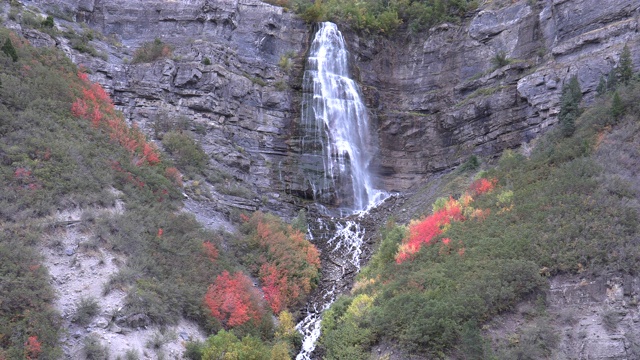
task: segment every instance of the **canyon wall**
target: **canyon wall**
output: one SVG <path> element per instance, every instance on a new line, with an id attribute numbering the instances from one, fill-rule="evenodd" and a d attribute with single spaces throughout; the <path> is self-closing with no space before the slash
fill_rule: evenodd
<path id="1" fill-rule="evenodd" d="M 573 75 L 577 75 L 587 103 L 593 98 L 600 76 L 606 76 L 617 63 L 624 46 L 630 47 L 636 68 L 640 66 L 640 36 L 638 32 L 640 4 L 632 0 L 611 0 L 604 7 L 596 0 L 543 0 L 485 5 L 458 24 L 445 23 L 419 35 L 403 31 L 389 38 L 361 34 L 342 26 L 353 57 L 353 71 L 364 89 L 379 150 L 372 165 L 381 188 L 402 192 L 421 184 L 433 174 L 455 167 L 473 155 L 493 157 L 505 149 L 525 146 L 540 133 L 556 122 L 562 85 Z M 312 192 L 301 180 L 300 146 L 299 121 L 302 74 L 305 55 L 314 29 L 284 9 L 254 0 L 127 1 L 75 0 L 45 0 L 44 5 L 68 13 L 106 36 L 93 42 L 108 55 L 104 61 L 66 48 L 75 61 L 91 70 L 93 79 L 105 84 L 128 119 L 151 131 L 161 118 L 186 118 L 201 135 L 198 139 L 212 159 L 211 164 L 254 191 L 256 198 L 218 200 L 245 209 L 281 209 L 283 203 L 298 203 Z M 174 46 L 173 56 L 150 64 L 130 64 L 134 49 L 157 38 Z"/>
<path id="2" fill-rule="evenodd" d="M 387 189 L 404 190 L 422 182 L 433 173 L 449 169 L 465 161 L 470 155 L 493 156 L 506 149 L 525 145 L 556 121 L 562 85 L 576 74 L 587 103 L 592 99 L 601 76 L 606 76 L 617 63 L 625 44 L 630 48 L 635 68 L 640 67 L 640 35 L 638 31 L 640 4 L 632 0 L 614 0 L 606 2 L 606 6 L 596 0 L 547 1 L 519 1 L 499 9 L 484 8 L 459 25 L 443 24 L 424 34 L 401 34 L 391 39 L 373 39 L 355 34 L 348 35 L 360 79 L 365 87 L 371 111 L 377 115 L 380 152 L 377 168 L 381 181 Z M 505 61 L 498 63 L 500 56 Z"/>

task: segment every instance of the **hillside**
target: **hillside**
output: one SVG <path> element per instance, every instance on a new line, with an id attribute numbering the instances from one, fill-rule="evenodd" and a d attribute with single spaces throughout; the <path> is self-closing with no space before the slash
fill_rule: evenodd
<path id="1" fill-rule="evenodd" d="M 640 169 L 637 163 L 639 126 L 637 108 L 640 84 L 637 79 L 602 95 L 577 118 L 575 132 L 567 137 L 560 126 L 537 141 L 530 153 L 506 151 L 497 163 L 481 171 L 460 169 L 448 175 L 447 181 L 458 183 L 476 178 L 458 197 L 443 197 L 423 205 L 425 215 L 404 226 L 389 222 L 382 233 L 381 242 L 369 265 L 361 272 L 351 295 L 338 300 L 326 315 L 321 342 L 326 350 L 325 359 L 367 359 L 373 347 L 377 358 L 408 358 L 409 354 L 453 357 L 463 359 L 534 359 L 563 357 L 629 359 L 639 357 L 633 319 L 637 316 L 638 230 L 638 182 L 635 175 Z"/>
<path id="2" fill-rule="evenodd" d="M 276 342 L 276 358 L 287 357 L 297 338 L 286 327 L 278 337 L 270 314 L 292 317 L 286 310 L 299 304 L 316 284 L 319 264 L 317 252 L 301 233 L 278 218 L 257 213 L 244 219 L 243 232 L 234 234 L 207 230 L 183 209 L 183 176 L 172 161 L 134 125 L 129 126 L 100 85 L 90 82 L 86 74 L 55 49 L 36 49 L 14 32 L 3 29 L 0 80 L 0 147 L 2 184 L 1 243 L 2 284 L 0 318 L 0 358 L 56 359 L 60 357 L 98 359 L 110 357 L 177 357 L 185 350 L 181 342 L 201 340 L 205 329 L 209 334 L 232 326 L 237 334 L 264 347 Z M 204 170 L 193 160 L 202 150 L 187 134 L 167 132 L 162 143 L 183 170 L 194 174 Z M 261 281 L 261 291 L 256 290 L 254 276 Z"/>
<path id="3" fill-rule="evenodd" d="M 316 1 L 200 0 L 188 1 L 14 0 L 0 3 L 0 349 L 0 359 L 219 358 L 224 353 L 235 358 L 282 360 L 295 357 L 302 345 L 296 323 L 328 303 L 322 297 L 342 294 L 325 314 L 319 346 L 312 359 L 494 359 L 529 358 L 632 359 L 640 356 L 635 324 L 638 320 L 638 194 L 640 65 L 639 4 L 631 0 L 614 0 L 604 7 L 591 0 L 547 1 Z M 374 152 L 369 167 L 377 189 L 394 195 L 366 214 L 343 216 L 345 200 L 319 193 L 309 176 L 327 170 L 304 149 L 317 147 L 301 120 L 305 98 L 305 66 L 318 20 L 336 21 L 349 51 L 349 71 L 362 90 Z M 356 233 L 357 244 L 345 242 Z"/>

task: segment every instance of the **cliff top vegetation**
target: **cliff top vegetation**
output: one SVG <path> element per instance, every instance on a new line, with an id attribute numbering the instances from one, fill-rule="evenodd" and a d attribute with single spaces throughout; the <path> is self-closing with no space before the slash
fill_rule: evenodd
<path id="1" fill-rule="evenodd" d="M 413 32 L 426 29 L 444 22 L 451 22 L 458 23 L 468 12 L 477 9 L 478 5 L 477 0 L 396 0 L 392 1 L 374 0 L 357 1 L 353 0 L 317 0 L 313 2 L 301 0 L 271 0 L 270 3 L 292 9 L 310 23 L 329 21 L 346 24 L 359 31 L 376 34 L 391 34 L 401 27 L 406 27 Z"/>

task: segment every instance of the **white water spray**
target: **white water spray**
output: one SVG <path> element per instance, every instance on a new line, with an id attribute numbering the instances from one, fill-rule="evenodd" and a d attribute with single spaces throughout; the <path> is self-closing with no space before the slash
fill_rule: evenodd
<path id="1" fill-rule="evenodd" d="M 304 76 L 301 126 L 303 130 L 302 144 L 303 158 L 307 160 L 305 169 L 305 179 L 314 199 L 346 209 L 349 214 L 358 213 L 362 215 L 386 199 L 388 194 L 375 188 L 368 168 L 373 155 L 367 111 L 356 82 L 349 77 L 348 54 L 343 37 L 334 23 L 321 23 L 312 43 Z M 321 332 L 320 326 L 322 314 L 335 300 L 339 292 L 335 286 L 346 278 L 352 279 L 359 270 L 365 231 L 357 221 L 332 219 L 335 229 L 329 230 L 329 225 L 322 223 L 317 224 L 321 233 L 333 233 L 329 239 L 314 239 L 318 241 L 326 240 L 329 261 L 337 270 L 325 275 L 322 293 L 315 302 L 308 305 L 308 314 L 296 327 L 304 336 L 301 352 L 297 355 L 296 360 L 310 360 Z"/>
<path id="2" fill-rule="evenodd" d="M 336 300 L 337 294 L 335 284 L 338 280 L 350 275 L 352 276 L 360 270 L 360 256 L 362 252 L 362 244 L 364 239 L 365 231 L 358 223 L 352 220 L 346 220 L 342 221 L 336 220 L 335 225 L 336 229 L 333 233 L 333 237 L 327 241 L 332 255 L 335 254 L 335 258 L 340 258 L 342 263 L 340 267 L 341 273 L 334 275 L 338 278 L 331 280 L 334 285 L 330 288 L 325 288 L 321 295 L 321 302 L 312 304 L 307 310 L 307 315 L 296 327 L 304 336 L 301 352 L 297 355 L 296 360 L 310 360 L 312 354 L 315 349 L 317 341 L 321 334 L 321 327 L 322 313 L 329 308 L 332 303 Z M 349 274 L 344 272 L 349 270 Z"/>
<path id="3" fill-rule="evenodd" d="M 365 210 L 385 197 L 385 193 L 375 189 L 368 168 L 373 155 L 367 110 L 361 96 L 359 86 L 349 77 L 348 54 L 343 37 L 335 24 L 328 22 L 322 22 L 311 45 L 303 82 L 302 117 L 301 124 L 304 134 L 302 140 L 303 152 L 313 165 L 309 166 L 305 180 L 313 193 L 314 199 L 358 211 Z"/>

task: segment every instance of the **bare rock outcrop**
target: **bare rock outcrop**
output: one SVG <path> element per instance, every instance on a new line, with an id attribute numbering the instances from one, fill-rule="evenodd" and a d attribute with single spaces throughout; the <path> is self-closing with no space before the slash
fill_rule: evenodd
<path id="1" fill-rule="evenodd" d="M 470 155 L 495 156 L 505 149 L 517 147 L 528 142 L 556 122 L 562 85 L 576 74 L 587 102 L 591 100 L 601 76 L 606 76 L 616 64 L 625 44 L 630 48 L 636 70 L 640 65 L 640 37 L 638 30 L 640 4 L 630 0 L 616 0 L 607 2 L 606 6 L 592 0 L 554 1 L 548 0 L 535 3 L 521 1 L 500 9 L 482 9 L 460 25 L 444 24 L 431 29 L 425 36 L 398 36 L 392 39 L 373 39 L 350 32 L 347 36 L 355 57 L 355 64 L 372 112 L 377 119 L 380 150 L 377 172 L 384 187 L 391 190 L 405 190 L 420 183 L 436 172 L 449 169 L 465 161 Z"/>
<path id="2" fill-rule="evenodd" d="M 614 0 L 601 7 L 596 0 L 543 0 L 537 2 L 519 1 L 502 8 L 483 7 L 458 24 L 442 24 L 419 36 L 402 31 L 391 38 L 366 35 L 342 28 L 353 58 L 353 72 L 360 82 L 369 107 L 379 150 L 372 167 L 378 176 L 379 187 L 401 191 L 413 188 L 436 173 L 456 167 L 472 155 L 495 156 L 505 149 L 523 145 L 556 122 L 562 84 L 576 74 L 588 103 L 602 75 L 606 76 L 617 63 L 623 46 L 630 47 L 635 67 L 640 67 L 639 3 L 632 0 Z M 106 86 L 127 118 L 151 132 L 161 118 L 185 118 L 202 134 L 199 139 L 211 157 L 211 165 L 232 176 L 254 192 L 251 208 L 282 209 L 282 204 L 299 203 L 306 195 L 304 184 L 298 184 L 297 169 L 304 167 L 298 131 L 302 66 L 313 28 L 283 9 L 255 0 L 133 1 L 67 0 L 45 0 L 43 4 L 70 12 L 76 19 L 105 34 L 106 39 L 93 41 L 106 55 L 104 61 L 66 48 L 73 59 L 93 71 L 92 78 Z M 174 47 L 173 57 L 148 64 L 130 64 L 134 51 L 144 43 L 158 38 Z"/>

